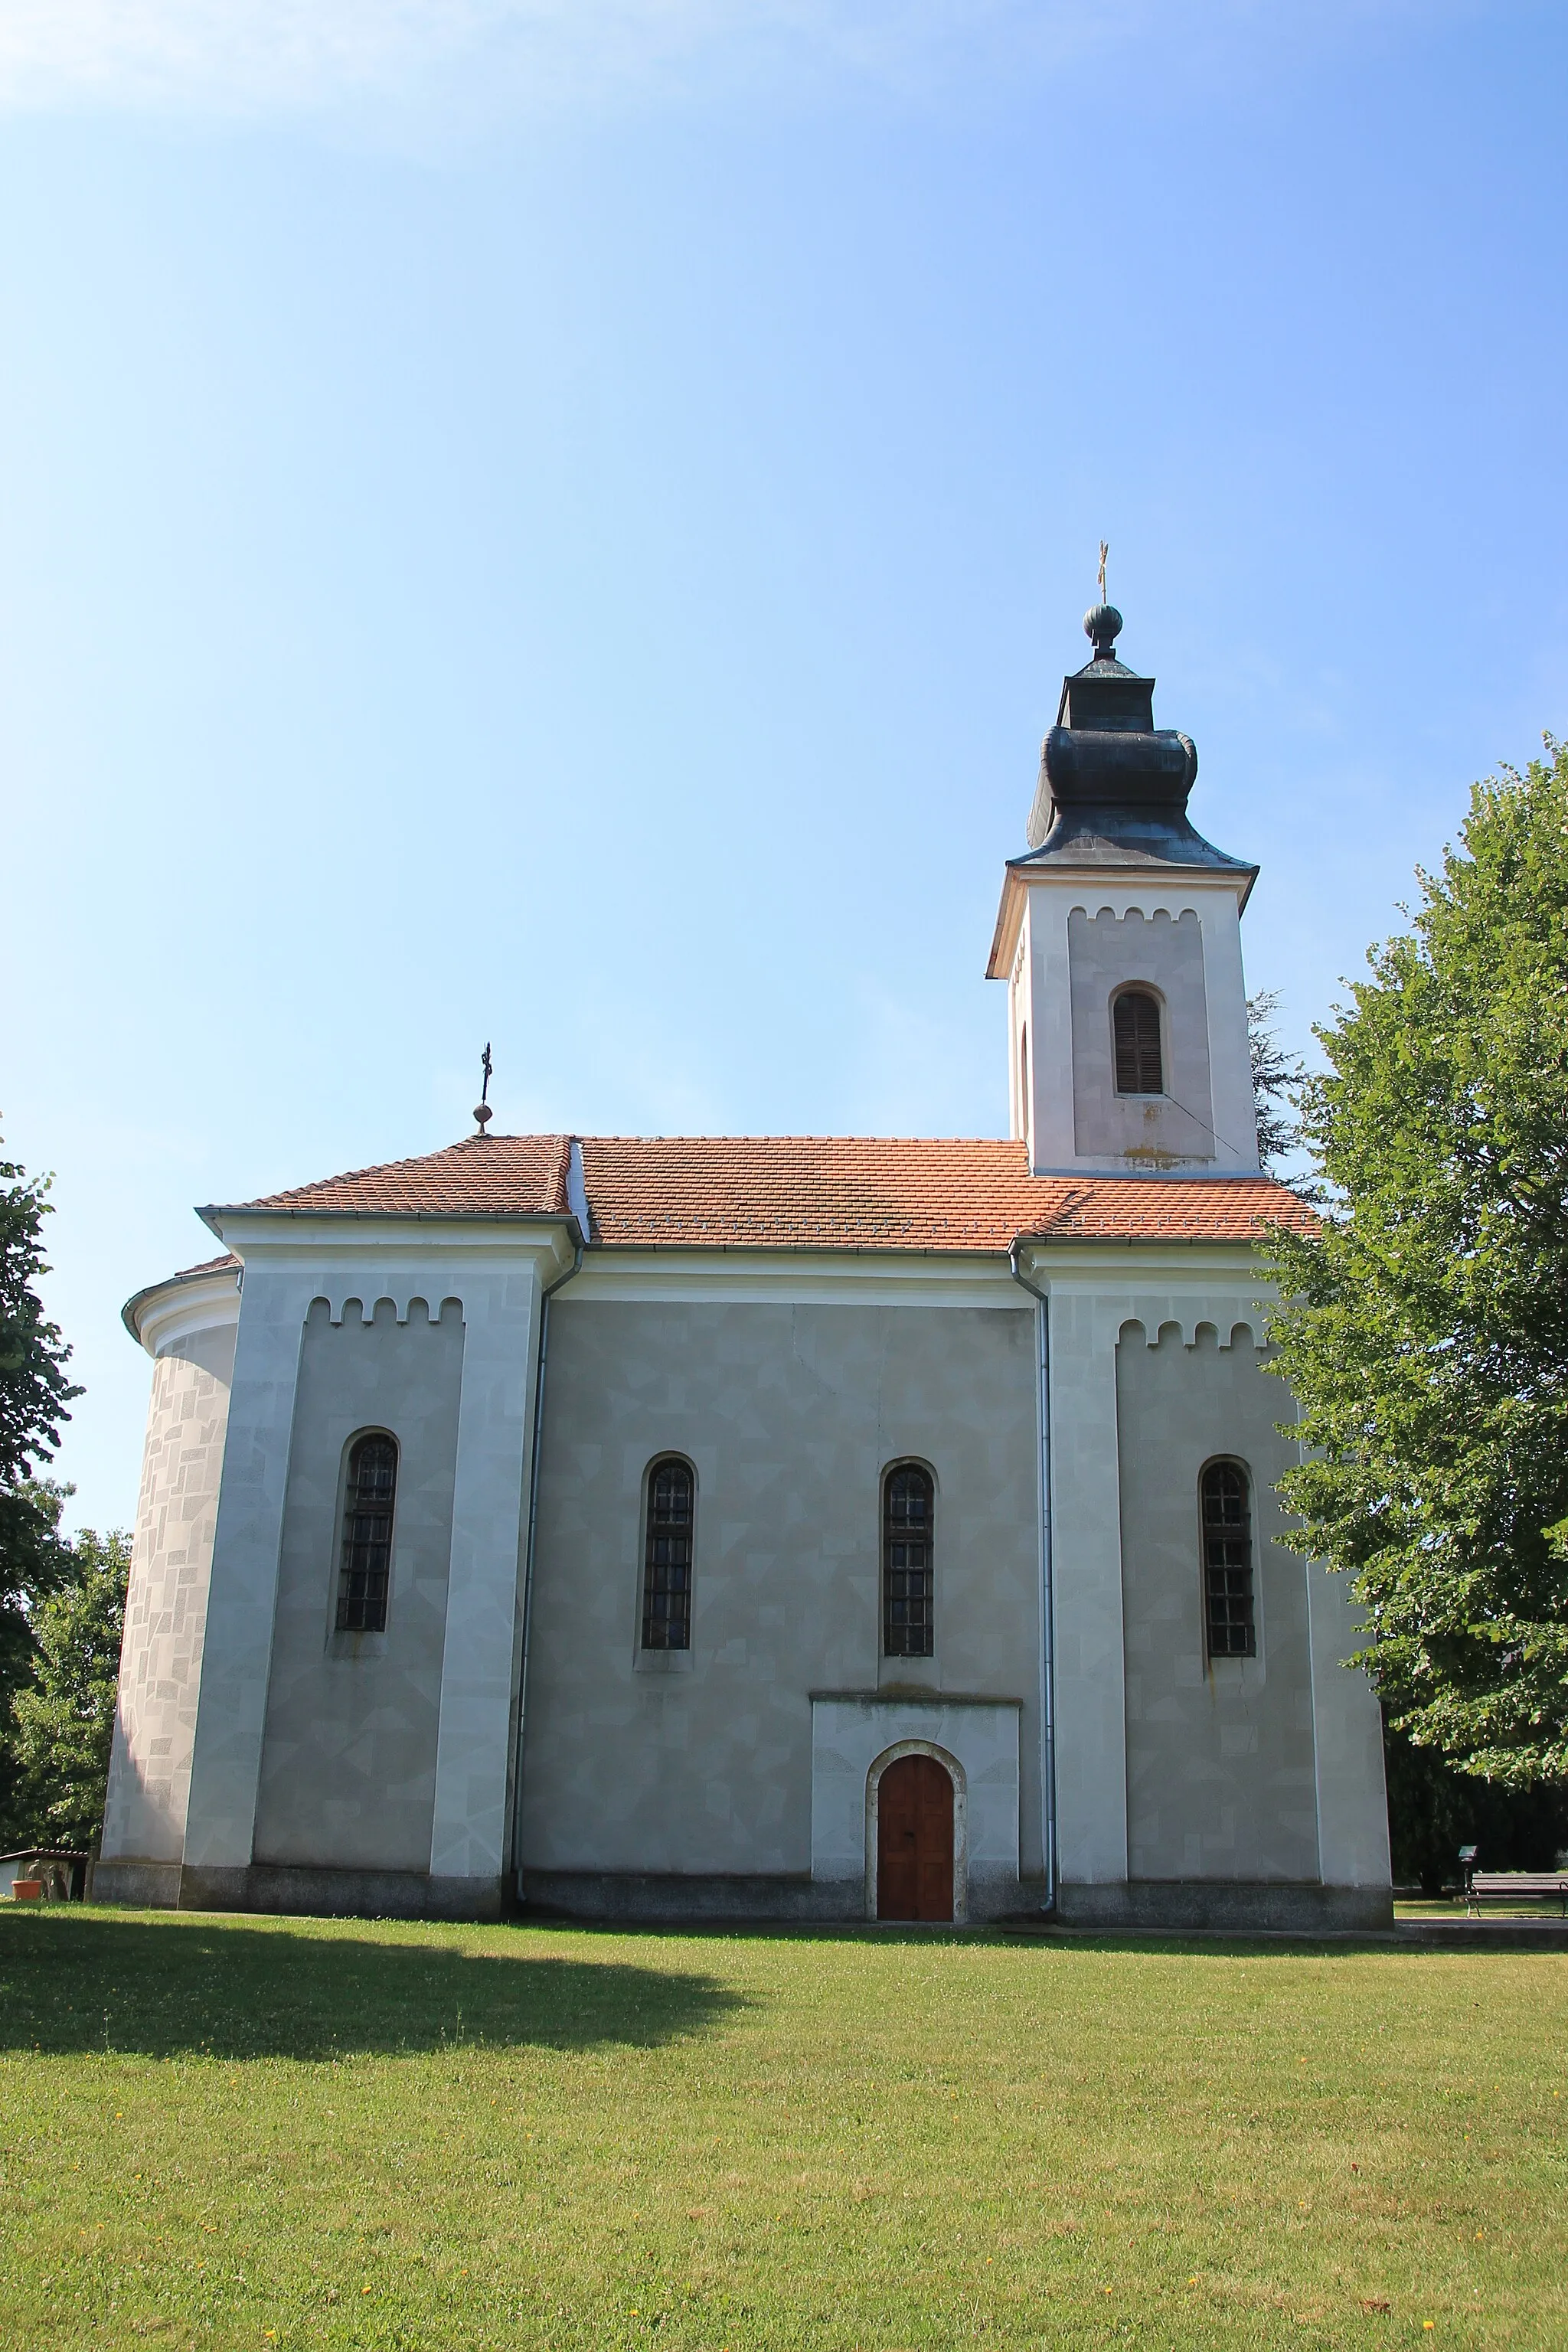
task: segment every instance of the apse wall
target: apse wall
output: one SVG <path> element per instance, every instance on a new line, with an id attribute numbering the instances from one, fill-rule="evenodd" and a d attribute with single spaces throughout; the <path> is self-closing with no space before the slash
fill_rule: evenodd
<path id="1" fill-rule="evenodd" d="M 239 1309 L 238 1269 L 231 1261 L 157 1285 L 131 1302 L 125 1318 L 154 1363 L 132 1562 L 103 1837 L 94 1891 L 103 1898 L 172 1905 L 177 1902 L 214 1541 Z"/>

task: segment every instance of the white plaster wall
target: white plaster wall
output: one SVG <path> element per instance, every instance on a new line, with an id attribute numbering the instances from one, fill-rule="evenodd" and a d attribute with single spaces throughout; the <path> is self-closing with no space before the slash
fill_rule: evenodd
<path id="1" fill-rule="evenodd" d="M 1205 992 L 1209 1022 L 1213 1121 L 1219 1140 L 1219 1162 L 1251 1171 L 1258 1167 L 1255 1100 L 1251 1075 L 1250 1045 L 1240 929 L 1240 908 L 1234 896 L 1215 892 L 1205 903 L 1203 926 Z"/>
<path id="2" fill-rule="evenodd" d="M 238 1294 L 232 1273 L 197 1312 L 216 1319 L 174 1334 L 155 1359 L 130 1580 L 101 1853 L 103 1860 L 179 1864 L 183 1852 L 215 1530 L 235 1351 Z"/>
<path id="3" fill-rule="evenodd" d="M 311 1301 L 324 1297 L 335 1322 L 351 1298 L 372 1309 L 384 1297 L 402 1320 L 415 1300 L 459 1300 L 465 1330 L 428 1872 L 454 1882 L 498 1885 L 504 1864 L 521 1627 L 520 1564 L 542 1284 L 571 1267 L 574 1246 L 564 1220 L 355 1219 L 245 1210 L 223 1214 L 221 1236 L 245 1258 L 246 1274 L 217 1523 L 185 1839 L 185 1864 L 216 1894 L 252 1864 L 302 1337 Z"/>
<path id="4" fill-rule="evenodd" d="M 1007 992 L 1009 1070 L 1008 1087 L 1010 1139 L 1028 1141 L 1032 1091 L 1029 1074 L 1034 1045 L 1029 1035 L 1028 947 L 1028 905 L 1026 898 Z"/>
<path id="5" fill-rule="evenodd" d="M 216 1535 L 186 1823 L 184 1864 L 199 1868 L 245 1868 L 251 1861 L 282 1523 L 300 1346 L 310 1290 L 259 1266 L 248 1269 L 242 1301 Z"/>
<path id="6" fill-rule="evenodd" d="M 1320 1847 L 1324 1881 L 1336 1885 L 1388 1889 L 1391 1869 L 1381 1709 L 1364 1673 L 1345 1664 L 1364 1639 L 1345 1575 L 1331 1573 L 1314 1561 L 1306 1567 L 1313 1680 Z"/>
<path id="7" fill-rule="evenodd" d="M 1108 1142 L 1082 1148 L 1076 1118 L 1072 962 L 1068 931 L 1074 919 L 1091 929 L 1108 918 L 1119 927 L 1135 914 L 1150 928 L 1163 917 L 1173 927 L 1191 916 L 1200 928 L 1200 967 L 1191 988 L 1184 977 L 1177 993 L 1201 1001 L 1206 1030 L 1206 1109 L 1194 1106 L 1212 1129 L 1210 1170 L 1216 1172 L 1254 1171 L 1258 1168 L 1236 881 L 1228 877 L 1206 880 L 1201 873 L 1177 869 L 1155 882 L 1070 872 L 1031 873 L 1022 898 L 1019 935 L 1025 949 L 1023 974 L 1010 992 L 1014 1007 L 1009 1045 L 1016 1056 L 1017 1024 L 1026 1018 L 1029 1031 L 1029 1104 L 1027 1119 L 1015 1119 L 1015 1130 L 1029 1135 L 1031 1165 L 1037 1172 L 1100 1169 L 1124 1173 L 1130 1165 L 1120 1128 Z M 1132 926 L 1117 937 L 1148 941 L 1153 931 Z M 1125 978 L 1151 977 L 1163 989 L 1163 979 L 1129 970 Z"/>
<path id="8" fill-rule="evenodd" d="M 257 1862 L 420 1872 L 429 1864 L 464 1335 L 458 1302 L 414 1302 L 401 1324 L 388 1297 L 366 1318 L 354 1300 L 334 1325 L 325 1299 L 315 1301 L 306 1319 L 292 1443 L 254 1845 Z M 353 1435 L 369 1427 L 389 1430 L 399 1447 L 387 1627 L 379 1633 L 337 1633 L 335 1627 L 344 1459 Z"/>
<path id="9" fill-rule="evenodd" d="M 1064 896 L 1061 887 L 1032 885 L 1026 894 L 1024 923 L 1026 962 L 1021 992 L 1029 1033 L 1029 1103 L 1024 1126 L 1035 1171 L 1075 1167 L 1079 1161 L 1074 1122 L 1070 969 L 1066 922 L 1072 907 L 1081 897 Z"/>
<path id="10" fill-rule="evenodd" d="M 1134 1879 L 1317 1882 L 1320 1878 L 1308 1565 L 1277 1540 L 1286 1525 L 1276 1486 L 1297 1454 L 1275 1426 L 1290 1400 L 1245 1329 L 1223 1348 L 1214 1324 L 1199 1325 L 1190 1344 L 1175 1324 L 1156 1334 L 1132 1322 L 1121 1329 L 1117 1360 L 1125 1642 L 1129 1876 Z M 1207 1659 L 1198 1482 L 1205 1464 L 1223 1454 L 1246 1465 L 1252 1488 L 1256 1657 Z"/>
<path id="11" fill-rule="evenodd" d="M 1025 1268 L 1049 1297 L 1050 1499 L 1056 1714 L 1056 1775 L 1059 1879 L 1064 1885 L 1103 1885 L 1126 1882 L 1129 1872 L 1122 1450 L 1118 1392 L 1118 1342 L 1123 1325 L 1134 1319 L 1156 1334 L 1171 1323 L 1192 1343 L 1201 1325 L 1212 1325 L 1223 1341 L 1261 1337 L 1261 1270 L 1246 1246 L 1116 1250 L 1068 1244 L 1026 1248 Z M 1126 1475 L 1142 1485 L 1147 1474 L 1131 1450 Z"/>
<path id="12" fill-rule="evenodd" d="M 521 1798 L 521 1860 L 525 1869 L 698 1874 L 808 1873 L 812 1863 L 812 1694 L 877 1691 L 880 1676 L 880 1473 L 908 1455 L 930 1462 L 936 1479 L 936 1657 L 888 1665 L 938 1690 L 1024 1702 L 1023 1844 L 1025 1871 L 1042 1870 L 1038 1710 L 1039 1584 L 1033 1310 L 1010 1283 L 1002 1307 L 632 1302 L 563 1291 L 552 1306 Z M 698 1473 L 690 1666 L 676 1672 L 639 1654 L 641 1492 L 647 1463 L 666 1451 L 685 1454 Z"/>
<path id="13" fill-rule="evenodd" d="M 870 1694 L 814 1697 L 812 1710 L 811 1875 L 816 1882 L 864 1884 L 868 1916 L 876 1916 L 874 1812 L 867 1799 L 873 1769 L 889 1749 L 933 1750 L 960 1767 L 955 1829 L 958 1843 L 955 1916 L 991 1909 L 986 1894 L 1016 1903 L 1020 1853 L 1020 1706 Z"/>
<path id="14" fill-rule="evenodd" d="M 523 1626 L 522 1572 L 542 1300 L 552 1254 L 540 1245 L 510 1253 L 465 1287 L 465 1333 L 429 1867 L 432 1879 L 498 1882 L 507 1866 Z M 566 1254 L 563 1234 L 553 1261 L 558 1270 Z"/>
<path id="15" fill-rule="evenodd" d="M 1122 1882 L 1127 1874 L 1122 1601 L 1115 1363 L 1119 1311 L 1099 1283 L 1051 1280 L 1049 1389 L 1058 1874 L 1063 1881 Z"/>
<path id="16" fill-rule="evenodd" d="M 1146 1171 L 1176 1160 L 1206 1169 L 1215 1158 L 1203 948 L 1198 916 L 1188 908 L 1173 919 L 1163 910 L 1147 919 L 1135 908 L 1119 917 L 1107 908 L 1093 918 L 1075 908 L 1068 922 L 1072 1016 L 1075 1145 L 1079 1158 L 1102 1158 Z M 1119 1095 L 1115 1081 L 1112 999 L 1121 987 L 1134 982 L 1146 983 L 1160 1003 L 1164 1090 L 1160 1096 Z"/>
<path id="17" fill-rule="evenodd" d="M 1234 1687 L 1197 1694 L 1192 1660 L 1201 1631 L 1194 1486 L 1201 1457 L 1234 1450 L 1255 1467 L 1260 1527 L 1266 1538 L 1284 1525 L 1271 1486 L 1298 1453 L 1274 1424 L 1291 1416 L 1289 1392 L 1258 1368 L 1268 1283 L 1250 1252 L 1234 1245 L 1113 1253 L 1072 1244 L 1026 1249 L 1024 1263 L 1051 1297 L 1051 1465 L 1059 1878 L 1083 1916 L 1086 1893 L 1121 1903 L 1143 1874 L 1166 1873 L 1203 1888 L 1300 1884 L 1312 1840 L 1323 1888 L 1387 1894 L 1387 1843 L 1379 1717 L 1365 1678 L 1340 1664 L 1358 1644 L 1353 1613 L 1341 1582 L 1273 1543 L 1259 1547 L 1264 1649 L 1260 1660 L 1224 1669 Z M 1346 1924 L 1376 1922 L 1376 1902 L 1344 1914 Z"/>

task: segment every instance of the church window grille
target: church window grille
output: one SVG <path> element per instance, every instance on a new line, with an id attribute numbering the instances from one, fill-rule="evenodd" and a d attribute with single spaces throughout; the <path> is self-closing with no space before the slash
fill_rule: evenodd
<path id="1" fill-rule="evenodd" d="M 934 1487 L 930 1473 L 919 1465 L 904 1464 L 891 1469 L 885 1479 L 883 1507 L 883 1585 L 884 1654 L 893 1657 L 931 1656 L 934 1652 L 934 1589 L 933 1568 Z"/>
<path id="2" fill-rule="evenodd" d="M 689 1650 L 694 1525 L 694 1475 L 689 1465 L 676 1457 L 653 1464 L 647 1476 L 642 1633 L 642 1648 L 650 1651 L 685 1651 Z"/>
<path id="3" fill-rule="evenodd" d="M 1210 1464 L 1202 1474 L 1201 1491 L 1207 1647 L 1209 1657 L 1245 1656 L 1256 1654 L 1252 1537 L 1249 1482 L 1247 1472 L 1236 1462 L 1223 1461 Z"/>
<path id="4" fill-rule="evenodd" d="M 359 1437 L 350 1451 L 345 1490 L 336 1620 L 338 1632 L 381 1632 L 386 1623 L 398 1456 L 395 1440 L 383 1432 Z"/>
<path id="5" fill-rule="evenodd" d="M 1126 1095 L 1159 1095 L 1164 1091 L 1159 1003 L 1153 995 L 1142 990 L 1126 990 L 1117 996 L 1112 1006 L 1117 1093 Z"/>

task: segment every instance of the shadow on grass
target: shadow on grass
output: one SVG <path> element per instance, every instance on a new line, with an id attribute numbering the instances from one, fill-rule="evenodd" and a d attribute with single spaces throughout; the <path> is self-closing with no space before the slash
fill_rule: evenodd
<path id="1" fill-rule="evenodd" d="M 1092 1930 L 1005 1919 L 957 1927 L 947 1923 L 755 1921 L 721 1919 L 605 1921 L 551 1914 L 546 1924 L 588 1937 L 625 1941 L 697 1937 L 717 1943 L 824 1943 L 860 1945 L 868 1950 L 952 1948 L 1009 1949 L 1055 1957 L 1086 1954 L 1135 1958 L 1331 1959 L 1422 1956 L 1456 1948 L 1427 1946 L 1388 1931 L 1348 1931 L 1320 1936 L 1299 1930 L 1215 1929 Z M 1477 1948 L 1491 1948 L 1478 1937 Z"/>
<path id="2" fill-rule="evenodd" d="M 474 1954 L 441 1945 L 184 1920 L 167 1923 L 37 1913 L 0 1917 L 0 2052 L 324 2060 L 358 2053 L 411 2054 L 442 2049 L 654 2047 L 711 2030 L 749 2004 L 708 1975 L 611 1962 L 577 1961 L 493 1947 Z"/>

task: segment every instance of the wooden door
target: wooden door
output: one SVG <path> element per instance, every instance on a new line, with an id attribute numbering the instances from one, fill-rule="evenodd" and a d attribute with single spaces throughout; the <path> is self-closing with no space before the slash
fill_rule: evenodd
<path id="1" fill-rule="evenodd" d="M 878 1916 L 889 1920 L 952 1921 L 953 1915 L 953 1785 L 947 1769 L 933 1758 L 916 1754 L 898 1759 L 882 1772 L 878 1790 Z"/>

